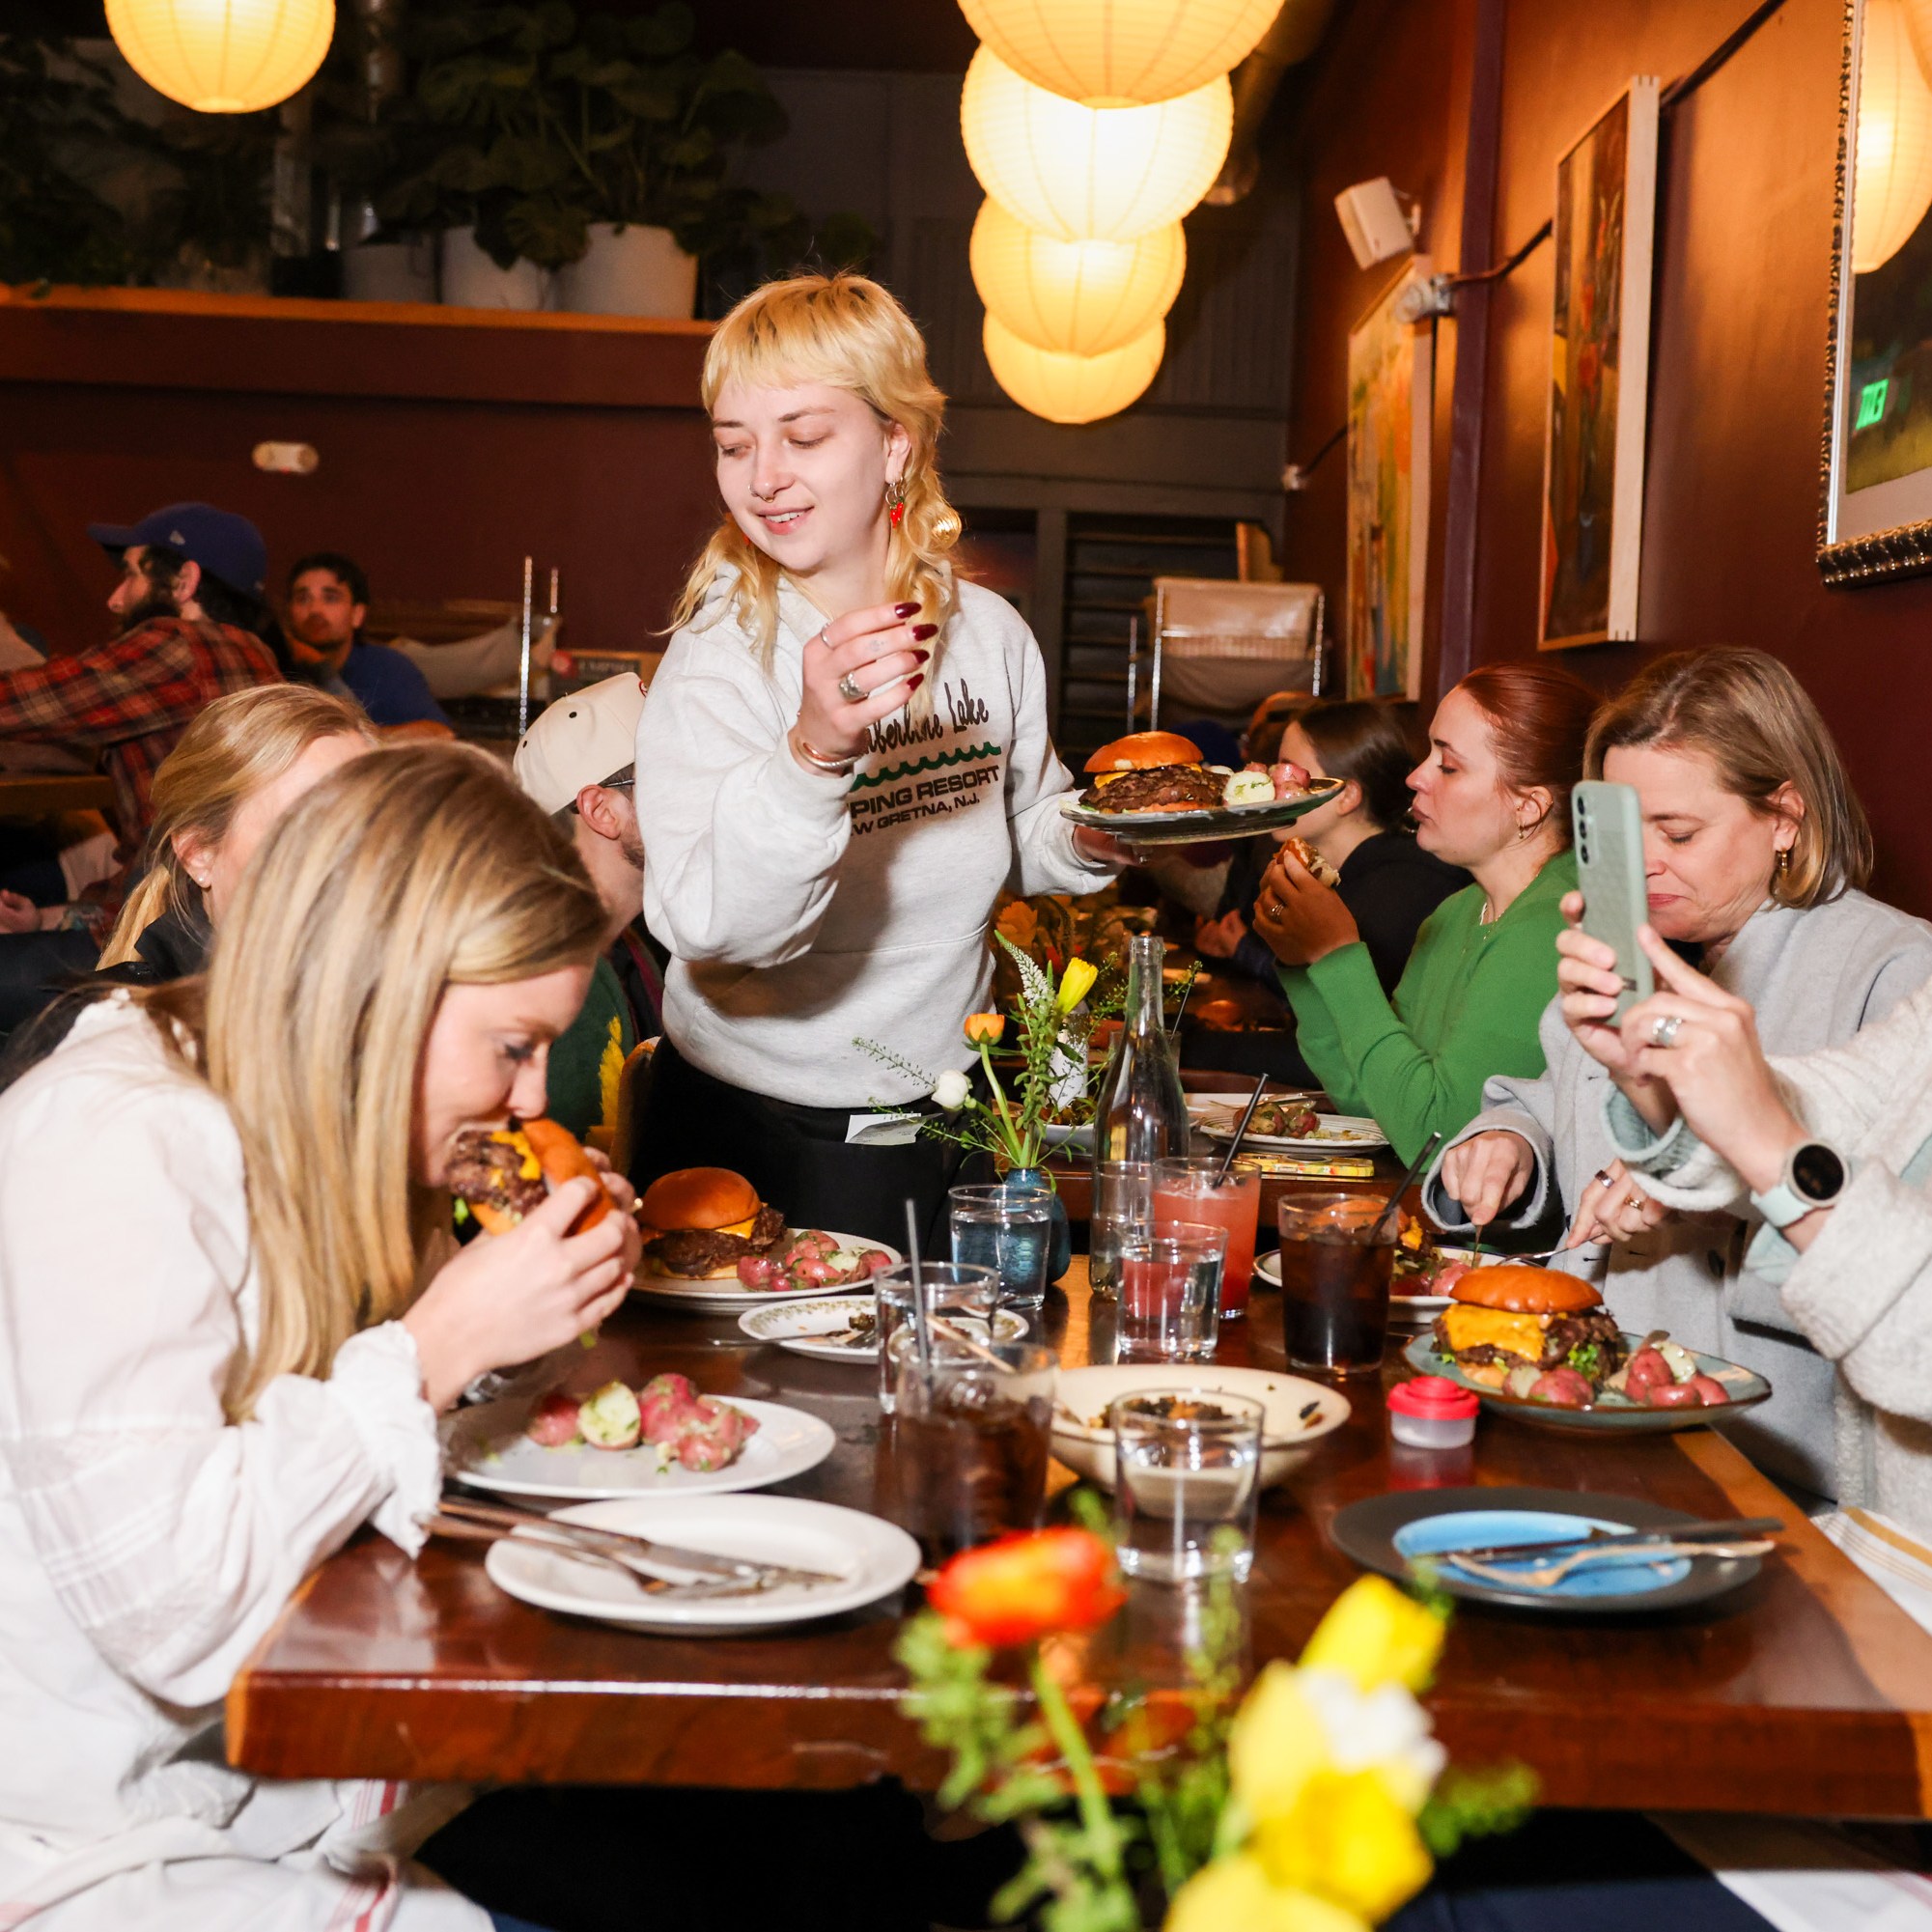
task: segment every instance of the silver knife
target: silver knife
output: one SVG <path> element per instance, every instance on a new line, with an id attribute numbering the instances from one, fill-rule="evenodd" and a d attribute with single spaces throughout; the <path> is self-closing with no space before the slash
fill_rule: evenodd
<path id="1" fill-rule="evenodd" d="M 1579 1550 L 1610 1547 L 1638 1549 L 1649 1544 L 1733 1540 L 1747 1536 L 1760 1536 L 1782 1530 L 1785 1526 L 1781 1519 L 1760 1517 L 1719 1521 L 1701 1521 L 1652 1529 L 1613 1532 L 1597 1530 L 1583 1536 L 1555 1541 L 1527 1541 L 1418 1554 L 1447 1557 L 1453 1555 L 1479 1561 L 1489 1561 L 1559 1556 Z"/>

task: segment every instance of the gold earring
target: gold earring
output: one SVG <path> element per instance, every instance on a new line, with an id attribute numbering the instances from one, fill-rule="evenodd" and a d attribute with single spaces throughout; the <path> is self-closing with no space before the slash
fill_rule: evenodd
<path id="1" fill-rule="evenodd" d="M 884 500 L 888 510 L 890 526 L 896 529 L 902 522 L 905 515 L 906 488 L 903 478 L 887 482 L 884 488 Z"/>
<path id="2" fill-rule="evenodd" d="M 1776 872 L 1781 877 L 1787 874 L 1791 866 L 1792 847 L 1786 846 L 1778 850 L 1776 861 Z"/>

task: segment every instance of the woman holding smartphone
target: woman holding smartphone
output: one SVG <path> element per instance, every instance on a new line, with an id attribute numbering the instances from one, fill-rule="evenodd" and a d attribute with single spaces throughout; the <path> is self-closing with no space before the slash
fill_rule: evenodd
<path id="1" fill-rule="evenodd" d="M 1596 698 L 1580 680 L 1553 665 L 1530 660 L 1491 665 L 1470 675 L 1444 697 L 1431 723 L 1429 757 L 1408 777 L 1418 848 L 1470 874 L 1474 882 L 1444 900 L 1424 923 L 1392 995 L 1385 992 L 1359 924 L 1339 893 L 1320 883 L 1284 847 L 1266 875 L 1255 911 L 1255 929 L 1283 965 L 1282 983 L 1296 1014 L 1301 1052 L 1342 1112 L 1373 1115 L 1404 1161 L 1415 1156 L 1432 1132 L 1454 1133 L 1478 1109 L 1485 1076 L 1504 1067 L 1533 1077 L 1544 1065 L 1535 1021 L 1554 992 L 1554 938 L 1561 926 L 1559 901 L 1576 883 L 1568 808 Z"/>
<path id="2" fill-rule="evenodd" d="M 1585 757 L 1589 775 L 1634 786 L 1641 813 L 1647 922 L 1725 991 L 1752 1004 L 1770 1049 L 1799 1054 L 1840 1043 L 1884 1016 L 1932 973 L 1932 928 L 1861 891 L 1872 864 L 1870 834 L 1828 728 L 1787 667 L 1760 651 L 1714 648 L 1657 658 L 1598 717 Z M 1726 1212 L 1669 1217 L 1619 1163 L 1602 1111 L 1610 1079 L 1625 1067 L 1619 1035 L 1601 1027 L 1579 1036 L 1553 1006 L 1541 1022 L 1549 1071 L 1539 1079 L 1498 1075 L 1486 1084 L 1483 1110 L 1446 1151 L 1423 1196 L 1431 1216 L 1451 1232 L 1569 1224 L 1578 1268 L 1599 1273 L 1611 1311 L 1626 1330 L 1666 1329 L 1685 1345 L 1746 1363 L 1772 1381 L 1774 1400 L 1742 1420 L 1735 1434 L 1775 1474 L 1820 1494 L 1833 1495 L 1833 1366 L 1810 1348 L 1771 1284 L 1746 1268 L 1747 1224 Z"/>
<path id="3" fill-rule="evenodd" d="M 870 1039 L 932 1077 L 973 1061 L 960 1029 L 991 987 L 986 930 L 999 890 L 1087 893 L 1106 883 L 1124 855 L 1109 838 L 1069 826 L 1059 807 L 1074 784 L 1049 740 L 1044 662 L 1026 624 L 1004 600 L 958 577 L 949 561 L 961 522 L 942 495 L 935 462 L 944 399 L 930 380 L 919 332 L 884 288 L 858 276 L 801 276 L 757 290 L 718 325 L 702 378 L 726 517 L 689 577 L 638 731 L 636 803 L 647 850 L 646 922 L 670 951 L 664 1023 L 632 1166 L 640 1182 L 691 1163 L 733 1166 L 791 1220 L 889 1241 L 903 1237 L 905 1197 L 929 1218 L 940 1207 L 951 1164 L 941 1144 L 877 1122 L 874 1104 L 929 1105 L 921 1082 L 878 1061 L 858 1042 Z"/>

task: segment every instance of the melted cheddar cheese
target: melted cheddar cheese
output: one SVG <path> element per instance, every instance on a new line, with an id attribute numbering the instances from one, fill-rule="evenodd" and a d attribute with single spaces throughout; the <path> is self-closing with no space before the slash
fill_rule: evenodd
<path id="1" fill-rule="evenodd" d="M 1521 1357 L 1526 1362 L 1536 1363 L 1542 1359 L 1547 1334 L 1547 1318 L 1467 1304 L 1457 1303 L 1442 1312 L 1442 1334 L 1452 1352 L 1486 1344 Z"/>
<path id="2" fill-rule="evenodd" d="M 541 1163 L 530 1147 L 526 1137 L 519 1132 L 505 1130 L 491 1132 L 490 1137 L 492 1141 L 510 1146 L 521 1155 L 519 1177 L 525 1180 L 542 1179 L 543 1171 Z"/>

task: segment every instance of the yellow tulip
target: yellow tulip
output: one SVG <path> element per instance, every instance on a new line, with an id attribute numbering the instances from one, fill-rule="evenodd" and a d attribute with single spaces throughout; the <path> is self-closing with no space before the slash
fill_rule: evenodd
<path id="1" fill-rule="evenodd" d="M 1228 1759 L 1233 1791 L 1252 1818 L 1261 1819 L 1293 1812 L 1311 1779 L 1333 1766 L 1327 1736 L 1318 1712 L 1303 1694 L 1294 1667 L 1279 1660 L 1267 1665 L 1251 1687 L 1230 1728 Z"/>
<path id="2" fill-rule="evenodd" d="M 1098 968 L 1085 958 L 1077 957 L 1068 961 L 1061 977 L 1056 998 L 1057 1007 L 1062 1014 L 1071 1013 L 1086 995 L 1098 978 Z"/>
<path id="3" fill-rule="evenodd" d="M 1176 1894 L 1166 1918 L 1164 1932 L 1369 1932 L 1368 1922 L 1355 1913 L 1306 1891 L 1282 1890 L 1272 1885 L 1262 1863 L 1250 1855 L 1239 1854 L 1214 1862 L 1195 1874 Z"/>
<path id="4" fill-rule="evenodd" d="M 1444 1638 L 1442 1618 L 1379 1576 L 1367 1576 L 1357 1581 L 1330 1606 L 1302 1654 L 1301 1666 L 1330 1671 L 1348 1678 L 1365 1693 L 1391 1682 L 1419 1692 L 1429 1683 Z"/>
<path id="5" fill-rule="evenodd" d="M 967 1016 L 964 1025 L 965 1038 L 971 1044 L 996 1045 L 1003 1034 L 1005 1023 L 1004 1017 L 996 1013 L 980 1013 Z"/>
<path id="6" fill-rule="evenodd" d="M 1427 1883 L 1434 1865 L 1408 1810 L 1398 1803 L 1378 1772 L 1364 1771 L 1345 1775 L 1324 1774 L 1311 1780 L 1295 1809 L 1258 1822 L 1251 1841 L 1252 1851 L 1274 1886 L 1313 1890 L 1339 1902 L 1375 1923 L 1386 1918 Z"/>

